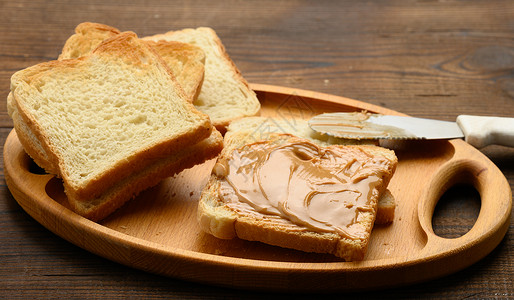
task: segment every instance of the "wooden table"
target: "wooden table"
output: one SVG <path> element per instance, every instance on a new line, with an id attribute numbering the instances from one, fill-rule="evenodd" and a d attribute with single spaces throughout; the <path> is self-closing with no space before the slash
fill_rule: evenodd
<path id="1" fill-rule="evenodd" d="M 249 82 L 278 85 L 317 91 L 360 100 L 415 116 L 454 120 L 458 114 L 475 114 L 514 117 L 514 2 L 510 1 L 338 1 L 261 1 L 257 2 L 219 1 L 202 2 L 198 1 L 91 1 L 87 3 L 76 1 L 22 1 L 0 1 L 0 98 L 5 99 L 9 91 L 10 77 L 17 70 L 57 57 L 64 42 L 78 23 L 85 21 L 100 22 L 144 36 L 187 27 L 209 26 L 217 31 L 232 58 Z M 0 297 L 41 298 L 51 297 L 76 298 L 118 297 L 125 298 L 239 298 L 284 297 L 265 292 L 259 293 L 209 286 L 150 274 L 114 263 L 79 248 L 48 231 L 22 210 L 8 190 L 1 172 L 0 201 Z M 391 290 L 366 292 L 365 296 L 381 298 L 415 297 L 428 298 L 514 298 L 513 224 L 497 248 L 485 258 L 468 268 L 440 279 Z M 480 208 L 480 197 L 471 187 L 457 186 L 449 190 L 438 203 L 433 220 L 435 231 L 441 236 L 450 238 L 462 235 L 471 228 Z M 504 173 L 512 188 L 514 184 L 514 149 L 490 145 L 482 150 Z M 12 122 L 7 113 L 6 101 L 0 103 L 1 146 L 12 128 Z"/>

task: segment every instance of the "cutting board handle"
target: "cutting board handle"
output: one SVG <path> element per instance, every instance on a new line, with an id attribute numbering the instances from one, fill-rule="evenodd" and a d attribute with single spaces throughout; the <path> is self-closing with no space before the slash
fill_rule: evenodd
<path id="1" fill-rule="evenodd" d="M 512 194 L 509 184 L 499 169 L 489 160 L 477 160 L 473 151 L 468 153 L 454 156 L 437 170 L 432 180 L 428 185 L 418 205 L 418 216 L 420 224 L 427 236 L 427 242 L 423 252 L 426 257 L 430 257 L 430 253 L 437 253 L 437 256 L 445 255 L 452 259 L 469 260 L 473 256 L 480 259 L 486 255 L 499 244 L 509 227 L 512 207 Z M 481 201 L 481 208 L 475 224 L 467 233 L 460 237 L 451 239 L 437 236 L 434 232 L 432 226 L 432 218 L 435 207 L 440 198 L 451 186 L 462 183 L 473 185 L 480 195 Z M 455 257 L 451 255 L 458 250 L 468 254 Z M 452 265 L 460 263 L 465 267 L 465 261 L 458 262 L 451 260 Z M 466 147 L 462 147 L 457 151 L 467 151 Z M 457 139 L 454 143 L 464 142 Z M 501 177 L 505 180 L 497 180 Z"/>

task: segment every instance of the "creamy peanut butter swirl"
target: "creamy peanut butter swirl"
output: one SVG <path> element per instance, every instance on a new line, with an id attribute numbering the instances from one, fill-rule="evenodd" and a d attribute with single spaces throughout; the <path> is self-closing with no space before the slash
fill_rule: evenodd
<path id="1" fill-rule="evenodd" d="M 371 156 L 358 148 L 346 147 L 332 147 L 321 148 L 307 140 L 299 139 L 287 139 L 287 141 L 278 143 L 269 141 L 257 142 L 233 151 L 229 158 L 218 160 L 213 172 L 221 177 L 220 194 L 223 200 L 232 210 L 253 214 L 257 213 L 284 218 L 303 229 L 325 232 L 335 232 L 345 237 L 354 238 L 363 237 L 368 230 L 358 223 L 364 212 L 376 212 L 377 187 L 381 182 L 387 159 Z"/>

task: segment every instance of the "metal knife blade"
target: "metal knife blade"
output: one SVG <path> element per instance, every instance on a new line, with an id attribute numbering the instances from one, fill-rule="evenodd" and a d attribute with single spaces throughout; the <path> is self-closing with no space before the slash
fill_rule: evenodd
<path id="1" fill-rule="evenodd" d="M 443 121 L 410 117 L 374 114 L 361 112 L 356 112 L 352 113 L 326 113 L 316 116 L 309 120 L 309 126 L 314 130 L 321 133 L 343 138 L 360 139 L 443 139 L 463 138 L 464 134 L 458 124 L 454 122 Z"/>
<path id="2" fill-rule="evenodd" d="M 309 125 L 314 131 L 342 138 L 357 139 L 446 139 L 465 138 L 466 142 L 477 148 L 481 148 L 493 144 L 514 147 L 514 118 L 504 117 L 459 115 L 455 122 L 444 121 L 410 117 L 374 114 L 363 112 L 355 112 L 353 113 L 327 113 L 316 116 L 309 121 Z"/>

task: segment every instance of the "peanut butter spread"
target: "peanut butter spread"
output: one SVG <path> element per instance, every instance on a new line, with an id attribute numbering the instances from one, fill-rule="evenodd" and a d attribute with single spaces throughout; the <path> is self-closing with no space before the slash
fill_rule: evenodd
<path id="1" fill-rule="evenodd" d="M 218 160 L 213 171 L 220 179 L 220 193 L 222 200 L 234 211 L 249 214 L 260 214 L 275 218 L 285 219 L 294 224 L 302 231 L 333 232 L 347 238 L 362 238 L 371 230 L 359 222 L 365 213 L 375 215 L 378 196 L 377 185 L 381 184 L 383 176 L 387 170 L 388 159 L 378 156 L 372 156 L 359 148 L 332 146 L 322 148 L 306 140 L 293 138 L 277 142 L 263 141 L 247 145 L 232 152 L 230 157 Z"/>

